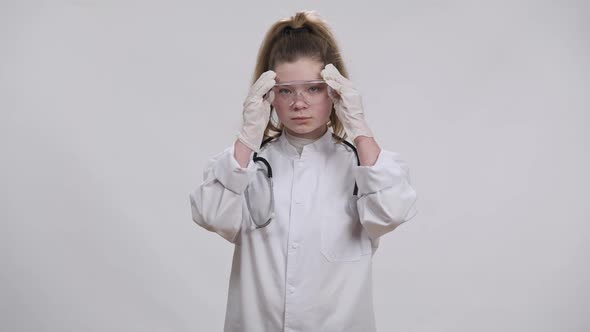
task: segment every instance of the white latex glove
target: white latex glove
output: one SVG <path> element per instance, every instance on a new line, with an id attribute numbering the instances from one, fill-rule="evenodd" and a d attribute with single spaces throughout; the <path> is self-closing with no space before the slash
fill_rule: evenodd
<path id="1" fill-rule="evenodd" d="M 333 101 L 336 114 L 339 119 L 342 123 L 346 132 L 353 143 L 357 136 L 362 136 L 373 137 L 373 134 L 365 120 L 361 97 L 359 93 L 354 87 L 351 81 L 341 75 L 337 68 L 332 64 L 327 64 L 320 73 L 322 77 L 330 87 L 329 92 L 330 97 Z"/>
<path id="2" fill-rule="evenodd" d="M 238 139 L 252 150 L 259 153 L 265 129 L 270 117 L 270 108 L 274 98 L 274 93 L 271 89 L 276 83 L 275 79 L 276 75 L 275 71 L 270 70 L 261 74 L 260 76 L 250 89 L 247 97 L 243 104 L 243 118 L 242 127 L 238 136 Z"/>

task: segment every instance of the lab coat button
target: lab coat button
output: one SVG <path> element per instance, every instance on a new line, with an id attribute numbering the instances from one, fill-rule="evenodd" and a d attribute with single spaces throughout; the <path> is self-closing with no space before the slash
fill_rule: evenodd
<path id="1" fill-rule="evenodd" d="M 294 287 L 290 287 L 289 290 L 290 293 L 293 294 L 295 290 L 295 288 Z"/>
<path id="2" fill-rule="evenodd" d="M 291 247 L 294 249 L 297 249 L 298 248 L 298 244 L 297 243 L 293 243 Z"/>

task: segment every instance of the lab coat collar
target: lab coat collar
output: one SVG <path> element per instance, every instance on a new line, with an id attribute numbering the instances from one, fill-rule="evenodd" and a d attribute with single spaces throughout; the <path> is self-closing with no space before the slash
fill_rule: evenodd
<path id="1" fill-rule="evenodd" d="M 284 130 L 279 137 L 278 140 L 280 150 L 290 159 L 304 159 L 308 157 L 313 155 L 322 154 L 327 152 L 333 147 L 334 141 L 332 137 L 332 131 L 329 126 L 324 134 L 314 142 L 303 146 L 302 152 L 300 156 L 297 150 L 294 146 L 290 144 L 286 137 Z"/>

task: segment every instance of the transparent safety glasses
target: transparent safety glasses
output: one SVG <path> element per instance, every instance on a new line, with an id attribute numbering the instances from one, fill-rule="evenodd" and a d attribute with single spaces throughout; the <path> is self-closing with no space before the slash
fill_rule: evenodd
<path id="1" fill-rule="evenodd" d="M 292 106 L 295 102 L 297 96 L 301 95 L 304 101 L 308 105 L 312 105 L 320 103 L 329 98 L 328 91 L 328 84 L 323 80 L 310 80 L 308 81 L 293 81 L 275 84 L 273 88 L 275 98 L 275 102 L 284 105 Z"/>

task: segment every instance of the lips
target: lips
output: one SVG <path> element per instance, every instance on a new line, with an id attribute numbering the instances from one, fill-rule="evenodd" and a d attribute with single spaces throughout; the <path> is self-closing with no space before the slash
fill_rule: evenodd
<path id="1" fill-rule="evenodd" d="M 293 120 L 300 120 L 309 119 L 312 117 L 297 117 L 295 118 L 291 119 Z"/>

